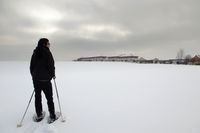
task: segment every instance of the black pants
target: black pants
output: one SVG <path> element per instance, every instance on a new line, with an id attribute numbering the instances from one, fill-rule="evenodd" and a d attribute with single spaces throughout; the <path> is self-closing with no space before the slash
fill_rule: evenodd
<path id="1" fill-rule="evenodd" d="M 43 91 L 47 100 L 48 107 L 51 119 L 52 118 L 56 117 L 55 116 L 55 112 L 53 98 L 52 85 L 50 81 L 43 81 L 33 80 L 33 82 L 35 90 L 35 107 L 37 116 L 40 116 L 41 115 L 43 110 L 42 107 L 42 100 L 41 91 Z"/>

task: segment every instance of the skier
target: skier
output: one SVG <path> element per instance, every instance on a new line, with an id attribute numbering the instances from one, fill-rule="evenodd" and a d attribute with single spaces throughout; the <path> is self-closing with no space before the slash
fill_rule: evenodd
<path id="1" fill-rule="evenodd" d="M 47 100 L 48 108 L 50 116 L 49 120 L 49 124 L 50 123 L 58 119 L 58 118 L 55 113 L 55 111 L 53 99 L 53 94 L 51 80 L 53 77 L 55 80 L 55 71 L 54 60 L 52 55 L 49 49 L 50 48 L 50 44 L 48 39 L 46 38 L 41 38 L 38 42 L 38 44 L 33 53 L 30 64 L 30 71 L 33 81 L 34 88 L 35 94 L 35 106 L 36 114 L 35 121 L 37 122 L 41 121 L 44 117 L 45 116 L 45 112 L 43 112 L 42 105 L 41 91 L 43 91 Z"/>

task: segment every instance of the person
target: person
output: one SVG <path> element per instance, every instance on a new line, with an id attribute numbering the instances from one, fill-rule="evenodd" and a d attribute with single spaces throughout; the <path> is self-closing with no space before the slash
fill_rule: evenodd
<path id="1" fill-rule="evenodd" d="M 53 94 L 51 80 L 53 77 L 55 80 L 55 71 L 54 60 L 49 48 L 50 48 L 50 44 L 48 39 L 46 38 L 41 38 L 38 42 L 38 44 L 34 51 L 33 50 L 33 54 L 31 58 L 30 67 L 30 72 L 32 77 L 35 94 L 35 104 L 36 116 L 36 120 L 37 122 L 41 121 L 44 117 L 44 113 L 42 107 L 42 99 L 41 92 L 43 91 L 47 100 L 48 108 L 51 120 L 54 121 L 57 119 L 55 113 L 55 111 L 53 99 Z"/>

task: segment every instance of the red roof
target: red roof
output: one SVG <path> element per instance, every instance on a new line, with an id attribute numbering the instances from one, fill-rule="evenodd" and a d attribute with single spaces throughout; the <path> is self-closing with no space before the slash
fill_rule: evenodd
<path id="1" fill-rule="evenodd" d="M 197 55 L 192 58 L 196 61 L 200 61 L 200 56 L 198 55 Z"/>
<path id="2" fill-rule="evenodd" d="M 92 57 L 84 57 L 77 59 L 80 60 L 88 59 L 86 60 L 90 59 L 103 58 L 108 58 L 112 59 L 115 58 L 122 59 L 126 58 L 124 59 L 129 58 L 138 58 L 138 56 L 96 56 Z"/>

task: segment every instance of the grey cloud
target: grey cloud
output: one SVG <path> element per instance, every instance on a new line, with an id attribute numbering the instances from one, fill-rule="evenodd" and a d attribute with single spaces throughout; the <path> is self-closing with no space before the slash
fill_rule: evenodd
<path id="1" fill-rule="evenodd" d="M 147 1 L 135 0 L 108 0 L 88 0 L 84 1 L 78 0 L 60 0 L 56 1 L 48 0 L 39 1 L 41 0 L 29 1 L 21 0 L 17 1 L 5 0 L 0 0 L 0 38 L 1 60 L 6 59 L 26 59 L 27 54 L 15 54 L 19 51 L 12 49 L 20 47 L 24 50 L 34 48 L 37 42 L 40 37 L 48 37 L 52 43 L 52 48 L 58 60 L 71 60 L 80 56 L 121 54 L 121 52 L 127 53 L 140 54 L 143 56 L 155 57 L 156 53 L 162 58 L 167 58 L 175 55 L 177 50 L 180 48 L 191 49 L 187 50 L 192 53 L 197 52 L 200 48 L 197 44 L 199 44 L 200 28 L 199 24 L 200 22 L 199 14 L 200 10 L 198 6 L 200 3 L 198 0 L 169 0 L 151 0 Z M 53 33 L 48 34 L 37 31 L 39 27 L 42 31 L 42 22 L 32 17 L 29 13 L 29 7 L 32 9 L 39 9 L 43 7 L 48 7 L 60 12 L 63 18 L 59 21 L 51 22 L 51 25 L 59 29 Z M 165 50 L 172 51 L 168 53 L 161 55 Z M 120 36 L 120 32 L 125 34 Z M 187 45 L 193 46 L 191 48 Z"/>

